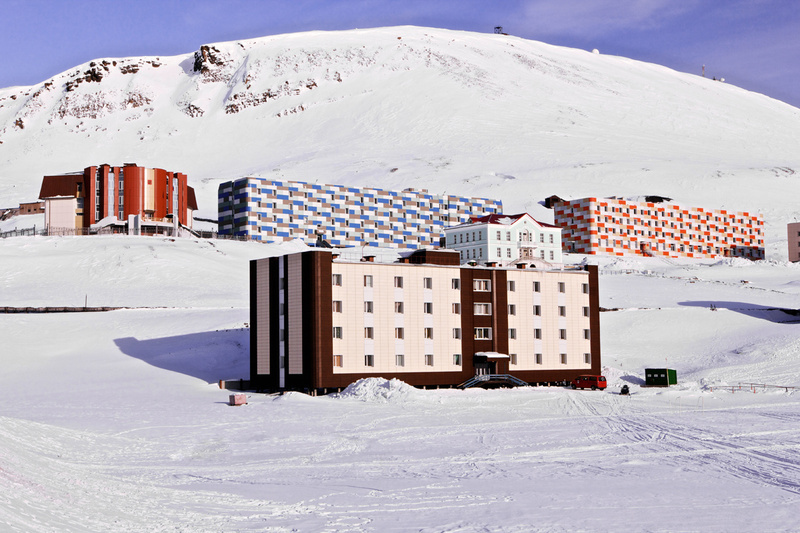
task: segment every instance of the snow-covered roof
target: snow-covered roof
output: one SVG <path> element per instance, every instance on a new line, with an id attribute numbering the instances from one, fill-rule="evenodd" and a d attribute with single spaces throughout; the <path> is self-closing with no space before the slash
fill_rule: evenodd
<path id="1" fill-rule="evenodd" d="M 469 222 L 458 225 L 446 229 L 451 229 L 466 226 L 481 224 L 489 224 L 510 226 L 516 223 L 520 220 L 526 217 L 541 227 L 557 229 L 561 229 L 557 226 L 535 220 L 529 213 L 522 213 L 510 215 L 500 213 L 498 214 L 491 214 L 479 217 L 472 217 Z"/>

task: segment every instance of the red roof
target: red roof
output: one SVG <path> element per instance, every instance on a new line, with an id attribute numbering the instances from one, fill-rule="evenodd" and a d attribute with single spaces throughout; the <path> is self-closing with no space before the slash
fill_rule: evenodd
<path id="1" fill-rule="evenodd" d="M 511 225 L 500 221 L 502 220 L 510 219 L 512 224 L 521 218 L 526 216 L 541 226 L 545 227 L 558 228 L 558 226 L 553 225 L 541 222 L 533 218 L 527 213 L 520 213 L 512 215 L 500 214 L 491 214 L 480 217 L 471 217 L 469 223 L 472 224 L 479 223 L 496 224 Z"/>
<path id="2" fill-rule="evenodd" d="M 53 176 L 44 176 L 39 195 L 39 199 L 54 197 L 75 197 L 77 192 L 77 184 L 84 182 L 84 175 L 82 174 L 57 175 Z"/>
<path id="3" fill-rule="evenodd" d="M 194 210 L 198 210 L 196 198 L 194 189 L 187 185 L 187 202 L 188 208 Z"/>

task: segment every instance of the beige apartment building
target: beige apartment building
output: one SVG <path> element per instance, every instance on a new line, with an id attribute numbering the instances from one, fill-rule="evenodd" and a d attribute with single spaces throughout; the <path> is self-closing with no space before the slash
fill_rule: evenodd
<path id="1" fill-rule="evenodd" d="M 414 386 L 456 386 L 478 375 L 509 376 L 527 383 L 554 383 L 567 381 L 580 374 L 600 373 L 599 307 L 597 268 L 548 270 L 484 266 L 461 266 L 458 252 L 439 250 L 419 250 L 395 262 L 342 259 L 328 249 L 251 261 L 251 384 L 260 390 L 324 390 L 342 388 L 364 377 L 398 378 Z"/>

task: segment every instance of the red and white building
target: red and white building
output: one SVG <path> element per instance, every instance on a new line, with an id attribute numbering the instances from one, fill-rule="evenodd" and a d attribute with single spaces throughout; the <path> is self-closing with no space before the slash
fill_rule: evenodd
<path id="1" fill-rule="evenodd" d="M 316 250 L 251 261 L 250 386 L 260 390 L 297 390 L 320 391 L 342 388 L 364 377 L 396 378 L 415 386 L 454 386 L 479 376 L 504 375 L 529 383 L 566 382 L 581 374 L 600 374 L 598 268 L 548 270 L 459 265 L 458 253 L 445 250 L 419 250 L 397 262 L 384 263 L 343 257 L 329 250 Z"/>
<path id="2" fill-rule="evenodd" d="M 740 257 L 756 260 L 764 258 L 764 220 L 759 214 L 681 206 L 673 203 L 639 202 L 615 198 L 589 198 L 557 202 L 554 207 L 554 223 L 561 228 L 564 251 L 587 254 L 659 256 L 695 258 L 702 257 Z"/>
<path id="3" fill-rule="evenodd" d="M 86 168 L 81 172 L 44 176 L 39 197 L 44 200 L 46 226 L 50 232 L 88 230 L 92 228 L 111 227 L 132 231 L 135 224 L 138 233 L 161 233 L 182 226 L 191 229 L 193 213 L 197 208 L 194 190 L 187 185 L 187 176 L 181 173 L 152 168 L 145 168 L 132 164 L 116 167 L 105 164 Z"/>
<path id="4" fill-rule="evenodd" d="M 535 263 L 557 265 L 562 263 L 561 228 L 535 220 L 532 216 L 526 213 L 512 215 L 494 214 L 473 218 L 468 222 L 444 229 L 445 247 L 459 252 L 461 264 L 474 261 L 479 264 L 495 263 L 503 266 L 521 261 Z"/>

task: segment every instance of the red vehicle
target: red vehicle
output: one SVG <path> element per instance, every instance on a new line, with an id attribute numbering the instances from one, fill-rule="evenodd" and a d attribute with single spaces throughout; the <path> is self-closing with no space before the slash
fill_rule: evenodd
<path id="1" fill-rule="evenodd" d="M 607 388 L 607 382 L 605 377 L 601 375 L 582 375 L 573 379 L 571 385 L 572 389 L 582 388 L 580 389 L 591 388 L 592 390 L 603 389 Z"/>

